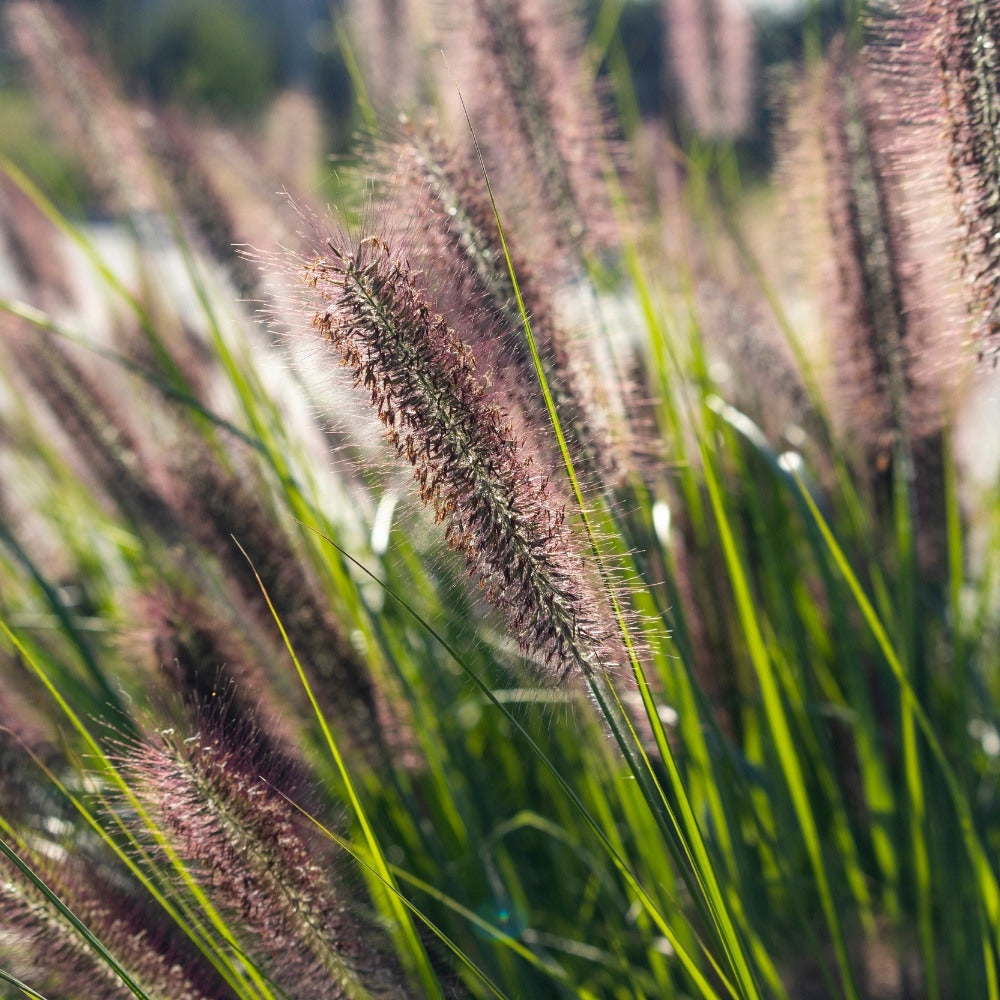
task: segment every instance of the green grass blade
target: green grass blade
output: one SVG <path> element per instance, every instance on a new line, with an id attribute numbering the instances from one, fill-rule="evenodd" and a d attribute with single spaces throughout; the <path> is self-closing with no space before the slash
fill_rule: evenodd
<path id="1" fill-rule="evenodd" d="M 885 629 L 874 608 L 825 519 L 799 479 L 799 486 L 805 503 L 820 532 L 835 564 L 847 583 L 864 618 L 887 662 L 899 688 L 902 700 L 912 714 L 937 764 L 946 785 L 958 818 L 963 841 L 977 878 L 977 886 L 995 939 L 1000 940 L 1000 885 L 979 837 L 969 803 L 933 727 L 910 682 Z"/>
<path id="2" fill-rule="evenodd" d="M 48 1000 L 45 996 L 35 990 L 31 987 L 4 970 L 0 967 L 0 981 L 6 982 L 21 991 L 24 995 L 32 1000 Z"/>
<path id="3" fill-rule="evenodd" d="M 801 765 L 773 667 L 757 617 L 749 585 L 726 512 L 712 457 L 703 440 L 701 446 L 704 475 L 716 521 L 743 632 L 761 691 L 765 713 L 775 748 L 809 857 L 821 905 L 830 931 L 845 994 L 851 1000 L 857 1000 L 858 993 L 848 955 L 838 907 L 834 898 L 818 829 Z"/>
<path id="4" fill-rule="evenodd" d="M 312 687 L 264 584 L 239 541 L 233 539 L 249 563 L 293 663 L 300 682 L 309 700 L 331 758 L 334 762 L 352 810 L 359 824 L 373 864 L 373 871 L 379 881 L 389 888 L 388 900 L 395 917 L 413 969 L 429 996 L 445 1000 L 440 984 L 413 923 L 411 914 L 397 886 L 389 865 L 328 722 L 315 696 Z"/>

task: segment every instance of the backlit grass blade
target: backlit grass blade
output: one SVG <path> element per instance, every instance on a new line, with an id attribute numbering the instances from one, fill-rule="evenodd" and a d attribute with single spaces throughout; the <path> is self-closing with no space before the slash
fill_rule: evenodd
<path id="1" fill-rule="evenodd" d="M 975 821 L 966 797 L 925 710 L 919 701 L 885 629 L 874 608 L 825 519 L 808 493 L 800 479 L 799 485 L 804 501 L 822 536 L 835 565 L 844 578 L 899 687 L 901 699 L 912 713 L 945 782 L 959 822 L 963 841 L 977 879 L 977 885 L 990 928 L 1000 940 L 1000 885 L 978 834 Z"/>
<path id="2" fill-rule="evenodd" d="M 702 442 L 703 469 L 737 606 L 741 625 L 760 688 L 766 718 L 809 857 L 821 905 L 832 937 L 845 994 L 851 1000 L 856 1000 L 858 993 L 848 955 L 839 910 L 833 895 L 817 823 L 775 673 L 757 617 L 749 584 L 735 541 L 714 468 L 716 463 Z"/>

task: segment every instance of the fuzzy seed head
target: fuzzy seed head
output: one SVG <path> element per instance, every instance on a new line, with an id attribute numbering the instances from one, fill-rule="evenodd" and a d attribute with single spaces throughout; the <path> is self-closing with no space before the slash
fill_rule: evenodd
<path id="1" fill-rule="evenodd" d="M 289 798 L 295 793 L 279 761 L 268 756 L 268 743 L 246 725 L 219 727 L 206 718 L 201 732 L 181 742 L 170 730 L 129 751 L 125 762 L 158 827 L 167 834 L 183 858 L 191 863 L 221 909 L 237 918 L 234 925 L 245 938 L 248 950 L 284 990 L 302 998 L 405 998 L 411 995 L 379 931 L 342 892 L 331 875 L 330 859 L 320 860 Z"/>
<path id="2" fill-rule="evenodd" d="M 471 351 L 430 307 L 405 259 L 381 238 L 370 236 L 348 250 L 327 242 L 328 253 L 305 264 L 305 279 L 322 302 L 311 323 L 336 351 L 358 385 L 366 390 L 396 454 L 412 466 L 422 502 L 433 508 L 451 546 L 463 554 L 489 600 L 503 612 L 522 650 L 558 677 L 587 675 L 601 664 L 609 667 L 607 638 L 588 582 L 587 566 L 577 553 L 563 503 L 557 500 L 515 435 L 506 413 L 490 398 Z"/>
<path id="3" fill-rule="evenodd" d="M 1000 242 L 996 236 L 1000 228 L 1000 51 L 1000 4 L 994 0 L 946 0 L 927 4 L 927 12 L 919 11 L 928 30 L 929 47 L 936 61 L 943 89 L 942 99 L 951 181 L 961 234 L 961 259 L 967 287 L 969 311 L 981 357 L 991 357 L 995 365 L 1000 352 Z"/>

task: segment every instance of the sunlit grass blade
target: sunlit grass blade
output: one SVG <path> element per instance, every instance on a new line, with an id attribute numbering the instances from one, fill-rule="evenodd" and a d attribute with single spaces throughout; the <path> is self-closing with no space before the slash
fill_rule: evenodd
<path id="1" fill-rule="evenodd" d="M 818 827 L 774 670 L 758 620 L 749 585 L 732 531 L 714 468 L 714 459 L 703 445 L 702 452 L 703 468 L 711 502 L 716 518 L 728 572 L 749 654 L 759 683 L 766 717 L 807 850 L 824 914 L 833 940 L 845 995 L 853 1000 L 858 994 L 846 946 L 839 909 L 834 898 Z"/>
<path id="2" fill-rule="evenodd" d="M 978 833 L 968 800 L 943 748 L 932 723 L 916 694 L 885 628 L 825 519 L 803 484 L 799 479 L 799 487 L 804 501 L 821 534 L 835 565 L 844 578 L 899 687 L 902 702 L 913 716 L 945 783 L 960 826 L 962 839 L 977 879 L 977 887 L 989 926 L 995 935 L 1000 935 L 1000 885 Z"/>
<path id="3" fill-rule="evenodd" d="M 645 889 L 641 885 L 611 841 L 609 836 L 586 807 L 575 790 L 571 787 L 538 744 L 519 721 L 497 697 L 479 674 L 468 668 L 463 658 L 442 635 L 399 594 L 387 589 L 386 585 L 329 537 L 327 542 L 340 550 L 342 556 L 385 591 L 411 615 L 420 626 L 440 644 L 491 704 L 507 719 L 527 743 L 532 753 L 553 777 L 601 843 L 616 867 L 636 894 L 638 900 L 676 952 L 679 960 L 702 996 L 708 1000 L 718 995 Z M 733 986 L 727 979 L 704 944 L 700 942 L 707 958 L 714 967 L 729 995 L 738 996 Z"/>

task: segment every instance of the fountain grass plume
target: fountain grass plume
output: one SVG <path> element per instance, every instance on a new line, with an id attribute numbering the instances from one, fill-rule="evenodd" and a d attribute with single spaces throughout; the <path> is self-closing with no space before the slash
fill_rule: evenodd
<path id="1" fill-rule="evenodd" d="M 582 247 L 591 253 L 615 247 L 619 235 L 605 178 L 615 151 L 594 84 L 594 70 L 585 63 L 582 29 L 563 0 L 466 0 L 452 7 L 454 57 L 462 59 L 457 82 L 465 96 L 501 204 L 521 211 L 511 228 L 541 246 L 538 256 L 554 268 L 558 260 L 577 260 Z"/>
<path id="2" fill-rule="evenodd" d="M 238 933 L 251 956 L 283 992 L 307 1000 L 311 998 L 392 998 L 398 1000 L 414 996 L 381 928 L 365 914 L 357 890 L 344 888 L 346 876 L 335 858 L 326 855 L 313 840 L 315 832 L 292 803 L 302 801 L 301 776 L 271 750 L 271 744 L 245 716 L 239 723 L 212 709 L 202 715 L 198 732 L 183 740 L 171 730 L 160 732 L 124 751 L 124 763 L 133 784 L 161 832 L 165 833 L 181 856 L 195 866 L 210 895 L 223 912 L 233 915 Z"/>
<path id="3" fill-rule="evenodd" d="M 1000 250 L 996 236 L 1000 225 L 1000 52 L 1000 4 L 993 0 L 945 0 L 939 3 L 904 4 L 912 42 L 932 55 L 940 80 L 943 131 L 947 144 L 949 168 L 960 236 L 960 252 L 973 335 L 978 345 L 980 358 L 990 358 L 995 366 L 1000 356 Z"/>
<path id="4" fill-rule="evenodd" d="M 353 37 L 357 40 L 366 83 L 374 107 L 385 109 L 409 108 L 417 104 L 423 96 L 420 57 L 419 21 L 421 16 L 419 6 L 411 0 L 348 0 L 347 13 Z"/>
<path id="5" fill-rule="evenodd" d="M 111 382 L 101 381 L 81 362 L 79 353 L 50 337 L 46 340 L 44 353 L 37 349 L 37 331 L 15 318 L 8 317 L 0 325 L 11 348 L 17 350 L 16 377 L 24 382 L 49 408 L 76 452 L 85 476 L 95 482 L 117 506 L 134 527 L 151 531 L 169 544 L 175 543 L 179 536 L 179 526 L 171 510 L 154 485 L 153 465 L 161 464 L 134 430 L 122 399 L 114 395 Z"/>
<path id="6" fill-rule="evenodd" d="M 804 84 L 797 122 L 802 142 L 820 141 L 824 189 L 818 200 L 826 214 L 826 238 L 833 272 L 830 284 L 834 372 L 837 385 L 831 419 L 857 443 L 859 466 L 877 498 L 888 505 L 892 480 L 905 485 L 915 520 L 922 570 L 936 578 L 944 572 L 942 431 L 963 364 L 957 335 L 962 323 L 955 315 L 951 281 L 955 270 L 942 228 L 947 196 L 940 181 L 943 164 L 929 96 L 937 92 L 923 53 L 910 51 L 912 25 L 897 25 L 890 21 L 874 24 L 869 44 L 855 52 L 841 39 L 832 45 L 818 78 Z"/>
<path id="7" fill-rule="evenodd" d="M 750 15 L 743 0 L 665 0 L 662 6 L 670 57 L 670 66 L 679 85 L 692 124 L 702 136 L 714 140 L 735 139 L 746 131 L 750 122 L 754 33 Z"/>
<path id="8" fill-rule="evenodd" d="M 48 305 L 64 305 L 73 301 L 73 292 L 71 274 L 60 245 L 56 227 L 39 210 L 22 189 L 5 174 L 0 174 L 0 244 L 14 267 L 21 285 L 34 301 Z"/>
<path id="9" fill-rule="evenodd" d="M 504 383 L 509 406 L 517 405 L 536 447 L 549 450 L 554 464 L 560 460 L 546 411 L 537 391 L 537 376 L 524 332 L 524 324 L 491 204 L 478 164 L 443 139 L 432 125 L 420 127 L 405 121 L 400 138 L 383 146 L 376 161 L 384 164 L 384 197 L 392 207 L 392 216 L 406 221 L 405 237 L 413 248 L 420 279 L 437 308 L 473 351 L 480 371 L 488 374 L 493 384 Z M 574 461 L 591 483 L 619 483 L 626 461 L 613 440 L 606 415 L 597 404 L 592 387 L 595 380 L 556 314 L 552 283 L 543 267 L 530 265 L 516 246 L 508 249 L 559 418 L 568 437 Z"/>
<path id="10" fill-rule="evenodd" d="M 908 435 L 906 400 L 909 393 L 903 346 L 907 333 L 900 265 L 903 250 L 898 220 L 890 214 L 891 178 L 871 130 L 877 126 L 877 106 L 874 100 L 869 67 L 839 44 L 833 48 L 828 65 L 823 139 L 827 164 L 828 197 L 826 203 L 835 251 L 843 318 L 843 334 L 838 340 L 838 375 L 844 388 L 854 396 L 845 410 L 854 425 L 865 434 L 876 465 L 886 466 L 895 443 Z"/>
<path id="11" fill-rule="evenodd" d="M 215 560 L 235 591 L 234 605 L 240 618 L 258 623 L 263 636 L 273 637 L 272 613 L 254 576 L 247 571 L 246 558 L 250 559 L 296 650 L 308 670 L 313 689 L 329 720 L 372 765 L 387 764 L 393 736 L 400 728 L 377 693 L 366 661 L 352 646 L 335 615 L 315 573 L 311 572 L 285 531 L 275 525 L 273 513 L 252 485 L 250 472 L 240 474 L 223 469 L 217 459 L 195 442 L 176 471 L 181 494 L 178 500 L 178 516 Z M 297 711 L 306 711 L 300 690 L 266 669 L 261 672 L 272 677 L 265 690 L 283 691 Z M 280 653 L 275 649 L 272 655 L 280 662 Z"/>
<path id="12" fill-rule="evenodd" d="M 116 871 L 75 851 L 67 852 L 48 838 L 34 837 L 39 849 L 22 848 L 18 853 L 114 956 L 136 987 L 152 1000 L 221 1000 L 228 995 L 213 974 L 195 960 L 193 956 L 136 896 L 123 893 L 123 884 Z M 0 861 L 0 965 L 19 978 L 32 980 L 37 988 L 53 996 L 83 996 L 105 1000 L 125 1000 L 137 994 L 52 905 L 40 890 L 5 858 Z"/>
<path id="13" fill-rule="evenodd" d="M 145 146 L 141 140 L 135 109 L 122 98 L 60 5 L 46 0 L 18 0 L 5 6 L 6 25 L 15 48 L 29 68 L 42 94 L 56 129 L 80 155 L 99 194 L 113 212 L 129 217 L 138 228 L 161 211 L 161 197 Z"/>
<path id="14" fill-rule="evenodd" d="M 588 562 L 581 556 L 567 517 L 567 505 L 549 484 L 544 466 L 516 435 L 508 415 L 491 393 L 487 378 L 478 372 L 473 352 L 433 309 L 403 251 L 375 234 L 361 238 L 329 237 L 316 255 L 300 263 L 312 324 L 369 397 L 393 450 L 412 466 L 422 502 L 432 508 L 450 546 L 462 554 L 489 601 L 502 612 L 522 652 L 534 662 L 548 681 L 594 676 L 624 663 L 609 613 Z"/>

